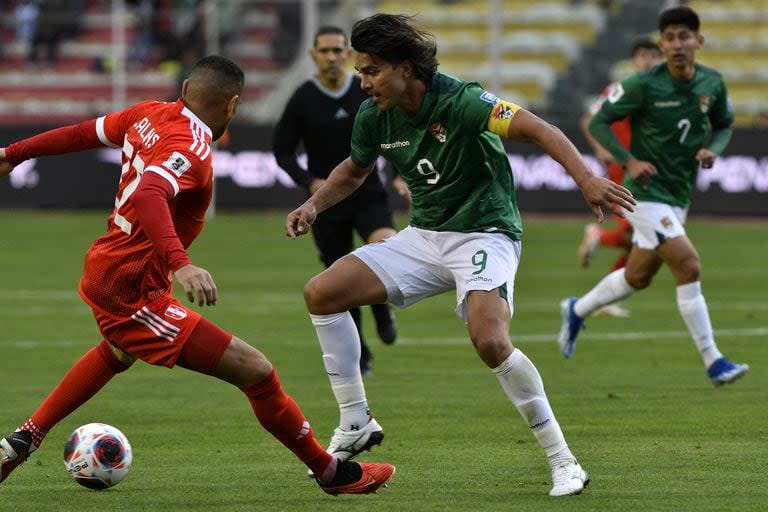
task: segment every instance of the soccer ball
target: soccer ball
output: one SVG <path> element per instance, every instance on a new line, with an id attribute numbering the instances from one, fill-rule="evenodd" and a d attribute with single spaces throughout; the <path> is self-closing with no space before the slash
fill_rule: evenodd
<path id="1" fill-rule="evenodd" d="M 114 486 L 122 480 L 131 468 L 132 460 L 132 449 L 128 440 L 121 431 L 114 427 L 103 423 L 89 423 L 78 428 L 68 437 L 64 450 L 64 463 L 67 470 L 77 483 L 91 489 L 101 490 Z"/>

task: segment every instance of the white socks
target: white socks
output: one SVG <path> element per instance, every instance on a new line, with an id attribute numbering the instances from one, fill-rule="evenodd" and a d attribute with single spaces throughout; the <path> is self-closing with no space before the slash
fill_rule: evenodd
<path id="1" fill-rule="evenodd" d="M 581 318 L 585 318 L 601 307 L 616 302 L 625 298 L 636 291 L 628 284 L 624 276 L 624 267 L 611 273 L 604 278 L 591 290 L 586 294 L 577 300 L 574 306 L 574 312 Z"/>
<path id="2" fill-rule="evenodd" d="M 701 292 L 701 283 L 697 281 L 692 283 L 681 285 L 676 288 L 677 302 L 680 314 L 683 318 L 707 368 L 718 359 L 722 357 L 716 345 L 706 302 Z"/>
<path id="3" fill-rule="evenodd" d="M 359 335 L 355 324 L 349 312 L 327 315 L 310 315 L 312 322 L 316 329 L 318 338 L 323 352 L 323 360 L 330 382 L 331 386 L 340 410 L 340 429 L 345 430 L 356 430 L 363 427 L 368 423 L 370 416 L 359 365 L 361 351 Z"/>
<path id="4" fill-rule="evenodd" d="M 545 393 L 542 380 L 535 366 L 519 349 L 514 349 L 511 355 L 497 367 L 493 369 L 506 394 L 527 422 L 537 440 L 545 451 L 551 462 L 554 457 L 568 457 L 573 458 L 569 451 L 560 427 L 555 418 Z"/>

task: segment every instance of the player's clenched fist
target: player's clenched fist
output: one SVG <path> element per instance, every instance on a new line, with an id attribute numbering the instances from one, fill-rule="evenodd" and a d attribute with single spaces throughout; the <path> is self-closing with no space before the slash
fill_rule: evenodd
<path id="1" fill-rule="evenodd" d="M 286 220 L 286 232 L 287 236 L 293 239 L 305 234 L 308 232 L 310 227 L 315 221 L 317 214 L 316 208 L 310 203 L 305 203 L 289 214 Z"/>
<path id="2" fill-rule="evenodd" d="M 215 305 L 217 301 L 217 289 L 210 273 L 203 268 L 188 264 L 174 272 L 175 277 L 184 289 L 190 302 L 197 302 L 199 306 L 208 305 Z"/>

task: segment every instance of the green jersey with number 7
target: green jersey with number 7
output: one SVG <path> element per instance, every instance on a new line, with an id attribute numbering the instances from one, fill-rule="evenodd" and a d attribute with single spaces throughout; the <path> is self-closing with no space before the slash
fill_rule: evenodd
<path id="1" fill-rule="evenodd" d="M 627 172 L 623 185 L 639 200 L 657 202 L 684 208 L 688 206 L 698 170 L 697 152 L 704 146 L 711 129 L 716 130 L 731 127 L 734 118 L 728 99 L 726 84 L 720 73 L 703 65 L 695 64 L 695 75 L 691 81 L 679 80 L 670 75 L 667 64 L 663 63 L 645 72 L 636 74 L 615 85 L 590 126 L 600 126 L 592 134 L 608 149 L 623 167 L 632 156 L 638 160 L 651 162 L 659 173 L 646 184 L 636 183 Z M 630 151 L 614 144 L 599 131 L 609 124 L 628 115 L 631 120 L 632 137 Z"/>

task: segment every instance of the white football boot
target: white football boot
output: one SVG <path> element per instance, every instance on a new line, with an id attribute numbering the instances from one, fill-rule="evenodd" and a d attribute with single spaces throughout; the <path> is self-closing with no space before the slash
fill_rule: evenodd
<path id="1" fill-rule="evenodd" d="M 586 472 L 575 459 L 570 459 L 552 468 L 553 487 L 549 493 L 550 496 L 563 496 L 580 494 L 589 483 L 589 476 Z"/>
<path id="2" fill-rule="evenodd" d="M 341 461 L 346 461 L 352 459 L 363 451 L 370 450 L 374 445 L 380 445 L 384 437 L 383 427 L 372 417 L 364 428 L 356 430 L 346 431 L 338 427 L 335 430 L 326 450 L 337 459 Z M 307 474 L 311 477 L 315 476 L 310 469 Z"/>

